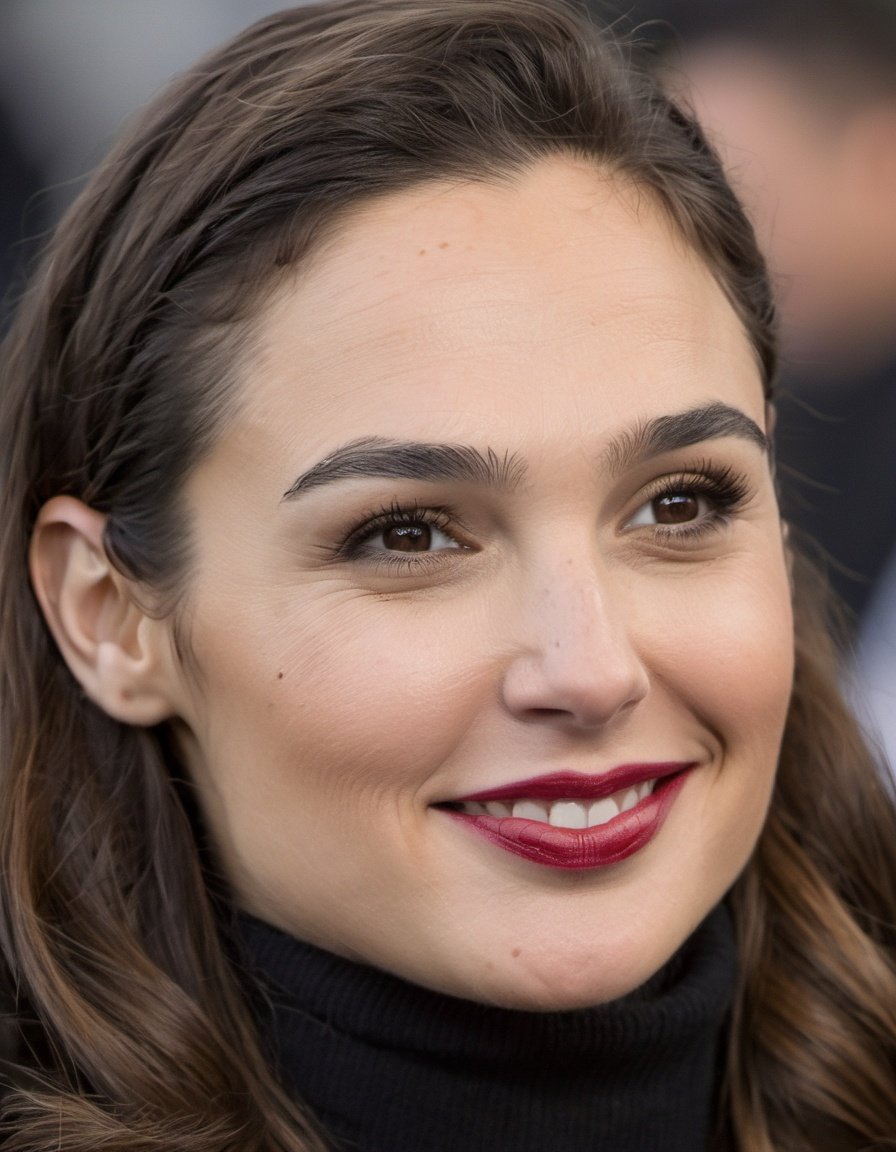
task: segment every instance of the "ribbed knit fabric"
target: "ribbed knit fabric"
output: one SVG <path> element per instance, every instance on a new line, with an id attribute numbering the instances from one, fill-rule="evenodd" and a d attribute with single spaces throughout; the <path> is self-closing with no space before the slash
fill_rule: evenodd
<path id="1" fill-rule="evenodd" d="M 313 1109 L 340 1152 L 704 1152 L 710 1147 L 723 1032 L 735 977 L 735 950 L 729 913 L 718 907 L 656 977 L 628 997 L 592 1009 L 560 1013 L 532 1013 L 495 1008 L 435 993 L 304 944 L 250 917 L 240 917 L 246 948 L 270 1002 L 260 1010 L 262 1027 L 286 1084 Z"/>

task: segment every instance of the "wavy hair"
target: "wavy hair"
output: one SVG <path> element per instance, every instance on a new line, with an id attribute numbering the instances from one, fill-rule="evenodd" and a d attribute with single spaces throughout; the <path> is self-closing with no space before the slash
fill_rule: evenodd
<path id="1" fill-rule="evenodd" d="M 26 554 L 38 509 L 51 496 L 73 494 L 107 516 L 106 545 L 120 571 L 156 590 L 176 624 L 193 557 L 181 496 L 185 479 L 212 444 L 239 396 L 238 362 L 267 296 L 363 202 L 434 179 L 505 180 L 547 154 L 570 153 L 618 174 L 658 202 L 725 291 L 751 340 L 766 390 L 774 374 L 773 310 L 765 270 L 751 231 L 699 129 L 627 62 L 625 51 L 562 0 L 339 0 L 273 15 L 208 57 L 165 91 L 119 142 L 57 231 L 21 305 L 3 351 L 0 438 L 0 942 L 11 1025 L 5 1148 L 13 1152 L 169 1152 L 317 1152 L 327 1145 L 312 1119 L 279 1088 L 256 1030 L 230 932 L 226 886 L 215 871 L 168 731 L 123 726 L 87 700 L 53 644 L 29 585 Z M 719 1112 L 720 1145 L 746 1152 L 853 1152 L 896 1131 L 896 927 L 896 819 L 893 802 L 838 695 L 827 623 L 796 562 L 797 673 L 771 814 L 752 861 L 730 896 L 740 942 L 741 972 Z"/>

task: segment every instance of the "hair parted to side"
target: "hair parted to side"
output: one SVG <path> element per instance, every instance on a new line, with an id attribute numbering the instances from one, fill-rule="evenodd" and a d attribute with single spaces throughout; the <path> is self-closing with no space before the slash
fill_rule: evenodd
<path id="1" fill-rule="evenodd" d="M 0 401 L 0 773 L 0 939 L 18 1036 L 6 1147 L 13 1151 L 309 1152 L 326 1147 L 312 1120 L 280 1090 L 255 1030 L 227 932 L 226 899 L 188 811 L 188 795 L 166 730 L 123 726 L 89 703 L 66 668 L 39 613 L 26 573 L 28 543 L 40 506 L 53 495 L 72 494 L 108 516 L 105 542 L 117 565 L 176 619 L 190 584 L 190 528 L 180 503 L 184 482 L 239 402 L 240 368 L 252 347 L 254 317 L 283 276 L 324 246 L 345 213 L 369 199 L 435 179 L 504 180 L 548 154 L 570 152 L 619 175 L 659 201 L 726 291 L 751 340 L 766 388 L 775 372 L 771 298 L 752 233 L 698 129 L 627 63 L 624 51 L 563 0 L 338 0 L 273 15 L 208 57 L 161 94 L 110 155 L 56 233 L 5 344 Z M 720 1145 L 748 1152 L 847 1152 L 896 1132 L 896 971 L 896 820 L 892 803 L 836 691 L 833 651 L 797 563 L 798 671 L 771 817 L 754 860 L 731 896 L 743 960 L 720 1116 Z"/>

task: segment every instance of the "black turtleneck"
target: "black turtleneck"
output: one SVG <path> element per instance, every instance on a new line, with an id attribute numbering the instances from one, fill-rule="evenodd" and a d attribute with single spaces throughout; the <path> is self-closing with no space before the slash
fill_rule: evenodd
<path id="1" fill-rule="evenodd" d="M 735 976 L 735 951 L 729 913 L 718 907 L 662 971 L 630 996 L 592 1009 L 558 1013 L 532 1013 L 491 1007 L 439 994 L 300 942 L 252 918 L 240 917 L 243 940 L 267 999 L 259 1020 L 285 1084 L 312 1108 L 341 1152 L 705 1152 L 712 1138 L 721 1041 Z"/>

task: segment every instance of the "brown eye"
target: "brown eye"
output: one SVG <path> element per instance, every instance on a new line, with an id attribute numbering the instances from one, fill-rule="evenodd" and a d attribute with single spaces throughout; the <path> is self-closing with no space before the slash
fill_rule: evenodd
<path id="1" fill-rule="evenodd" d="M 643 504 L 628 523 L 628 528 L 639 527 L 658 526 L 671 527 L 690 524 L 705 520 L 714 503 L 706 496 L 698 491 L 683 489 L 664 492 Z"/>
<path id="2" fill-rule="evenodd" d="M 384 549 L 391 551 L 414 552 L 426 552 L 432 547 L 432 531 L 429 525 L 422 523 L 411 523 L 392 526 L 382 531 L 382 540 Z"/>
<path id="3" fill-rule="evenodd" d="M 363 543 L 363 549 L 368 554 L 390 552 L 388 553 L 423 554 L 459 549 L 463 546 L 442 527 L 421 517 L 420 519 L 399 519 L 371 528 Z"/>
<path id="4" fill-rule="evenodd" d="M 692 493 L 681 492 L 667 494 L 656 498 L 651 502 L 655 522 L 659 524 L 678 524 L 690 522 L 698 518 L 701 514 L 700 499 Z"/>

